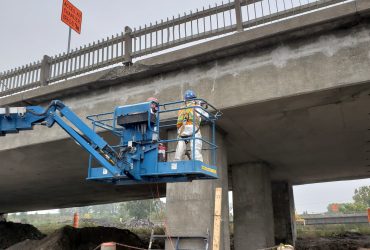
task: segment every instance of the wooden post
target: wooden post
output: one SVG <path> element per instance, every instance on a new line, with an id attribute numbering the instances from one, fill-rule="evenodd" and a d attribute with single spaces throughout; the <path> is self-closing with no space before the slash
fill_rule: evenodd
<path id="1" fill-rule="evenodd" d="M 213 250 L 220 250 L 220 241 L 221 223 L 221 218 L 222 206 L 221 208 L 222 202 L 222 188 L 216 188 L 215 193 L 215 203 L 214 218 L 213 237 Z"/>

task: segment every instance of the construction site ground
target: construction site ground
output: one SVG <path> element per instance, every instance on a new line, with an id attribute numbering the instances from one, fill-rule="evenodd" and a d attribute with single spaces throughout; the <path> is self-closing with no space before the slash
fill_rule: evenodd
<path id="1" fill-rule="evenodd" d="M 70 226 L 65 226 L 46 235 L 42 233 L 35 227 L 31 225 L 11 222 L 0 222 L 0 249 L 17 250 L 39 250 L 43 249 L 58 250 L 95 250 L 102 242 L 116 242 L 124 245 L 147 249 L 148 247 L 151 229 L 149 228 L 143 228 L 134 230 L 122 229 L 107 226 L 87 227 L 76 229 Z M 324 237 L 312 237 L 298 238 L 296 245 L 296 250 L 354 250 L 370 248 L 370 235 L 366 235 L 354 232 L 347 232 L 336 235 Z M 164 247 L 164 242 L 157 242 L 153 248 L 160 249 Z M 121 246 L 117 249 L 132 249 L 132 248 Z M 136 234 L 131 231 L 136 231 Z"/>
<path id="2" fill-rule="evenodd" d="M 136 234 L 127 229 L 121 229 L 113 227 L 106 227 L 100 226 L 79 228 L 77 229 L 70 226 L 64 226 L 47 235 L 43 234 L 35 227 L 31 225 L 11 222 L 0 222 L 0 249 L 17 250 L 33 250 L 38 249 L 49 250 L 92 250 L 97 248 L 102 242 L 116 242 L 125 245 L 134 247 L 147 249 L 148 247 L 150 234 L 147 238 L 149 230 L 141 230 L 142 232 L 146 232 L 146 234 L 140 234 L 140 237 Z M 163 248 L 163 244 L 158 243 L 154 244 L 154 248 Z M 118 249 L 132 249 L 132 248 L 120 246 Z"/>
<path id="3" fill-rule="evenodd" d="M 346 233 L 328 237 L 303 238 L 298 238 L 296 245 L 296 250 L 357 250 L 362 248 L 366 249 L 370 249 L 370 235 L 366 235 L 358 233 L 346 232 Z"/>

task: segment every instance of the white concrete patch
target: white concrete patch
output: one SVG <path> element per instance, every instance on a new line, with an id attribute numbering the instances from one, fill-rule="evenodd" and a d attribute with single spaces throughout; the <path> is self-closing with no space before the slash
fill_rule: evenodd
<path id="1" fill-rule="evenodd" d="M 271 53 L 271 56 L 272 64 L 279 68 L 281 68 L 285 67 L 288 61 L 289 60 L 291 59 L 293 50 L 291 50 L 287 47 L 283 46 L 276 49 Z"/>

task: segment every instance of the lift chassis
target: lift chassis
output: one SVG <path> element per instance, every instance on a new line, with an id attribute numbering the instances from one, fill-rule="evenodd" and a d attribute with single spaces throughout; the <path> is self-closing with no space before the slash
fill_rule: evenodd
<path id="1" fill-rule="evenodd" d="M 148 183 L 191 181 L 197 179 L 217 179 L 216 157 L 215 130 L 215 122 L 221 114 L 214 107 L 203 100 L 197 98 L 197 102 L 203 104 L 186 108 L 192 108 L 193 112 L 197 112 L 211 128 L 212 133 L 210 141 L 195 137 L 195 133 L 188 138 L 159 139 L 160 131 L 170 129 L 174 125 L 168 118 L 161 120 L 161 116 L 170 117 L 182 109 L 183 101 L 161 104 L 150 102 L 146 102 L 130 105 L 116 107 L 113 112 L 93 115 L 86 117 L 92 122 L 92 128 L 83 121 L 67 106 L 63 102 L 56 100 L 52 101 L 47 108 L 39 106 L 0 108 L 0 137 L 25 130 L 32 130 L 35 124 L 51 128 L 56 123 L 85 150 L 90 154 L 87 180 L 110 183 L 118 185 Z M 191 156 L 189 160 L 176 161 L 161 161 L 158 156 L 160 150 L 159 146 L 170 143 L 175 143 L 181 140 L 185 140 L 189 143 L 195 143 L 195 140 L 202 140 L 211 152 L 210 164 L 195 160 Z M 119 145 L 110 146 L 97 132 L 108 131 L 119 139 Z M 158 108 L 153 112 L 153 105 Z"/>

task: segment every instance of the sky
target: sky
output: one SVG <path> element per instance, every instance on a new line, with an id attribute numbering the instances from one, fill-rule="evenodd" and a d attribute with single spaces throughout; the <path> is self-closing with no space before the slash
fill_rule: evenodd
<path id="1" fill-rule="evenodd" d="M 362 186 L 370 186 L 370 178 L 365 179 L 346 181 L 342 181 L 322 183 L 293 186 L 296 212 L 300 214 L 304 212 L 313 213 L 319 213 L 327 211 L 327 205 L 331 203 L 340 203 L 353 202 L 352 197 L 354 194 L 354 190 Z"/>
<path id="2" fill-rule="evenodd" d="M 41 60 L 43 55 L 47 55 L 51 56 L 67 51 L 68 28 L 60 19 L 61 14 L 62 0 L 14 0 L 8 1 L 4 0 L 0 0 L 0 29 L 1 33 L 0 46 L 0 72 L 33 62 L 37 60 Z M 210 4 L 221 3 L 219 0 L 188 0 L 184 1 L 178 0 L 143 0 L 139 1 L 119 0 L 71 0 L 70 2 L 83 12 L 82 31 L 80 35 L 72 31 L 71 48 L 75 48 L 112 35 L 123 32 L 125 25 L 134 28 L 159 21 L 168 17 L 193 10 Z"/>
<path id="3" fill-rule="evenodd" d="M 9 1 L 0 0 L 0 30 L 1 34 L 0 45 L 0 72 L 30 63 L 42 59 L 43 55 L 51 56 L 67 51 L 68 27 L 60 21 L 62 0 L 13 0 Z M 82 32 L 80 36 L 72 31 L 71 48 L 75 48 L 123 31 L 126 25 L 132 28 L 141 26 L 186 12 L 209 5 L 220 4 L 220 0 L 143 0 L 139 1 L 117 0 L 71 0 L 71 2 L 83 12 Z M 327 183 L 296 186 L 294 188 L 296 210 L 300 213 L 306 211 L 312 213 L 325 211 L 327 204 L 335 202 L 351 202 L 355 187 L 370 185 L 370 179 L 352 181 Z"/>

